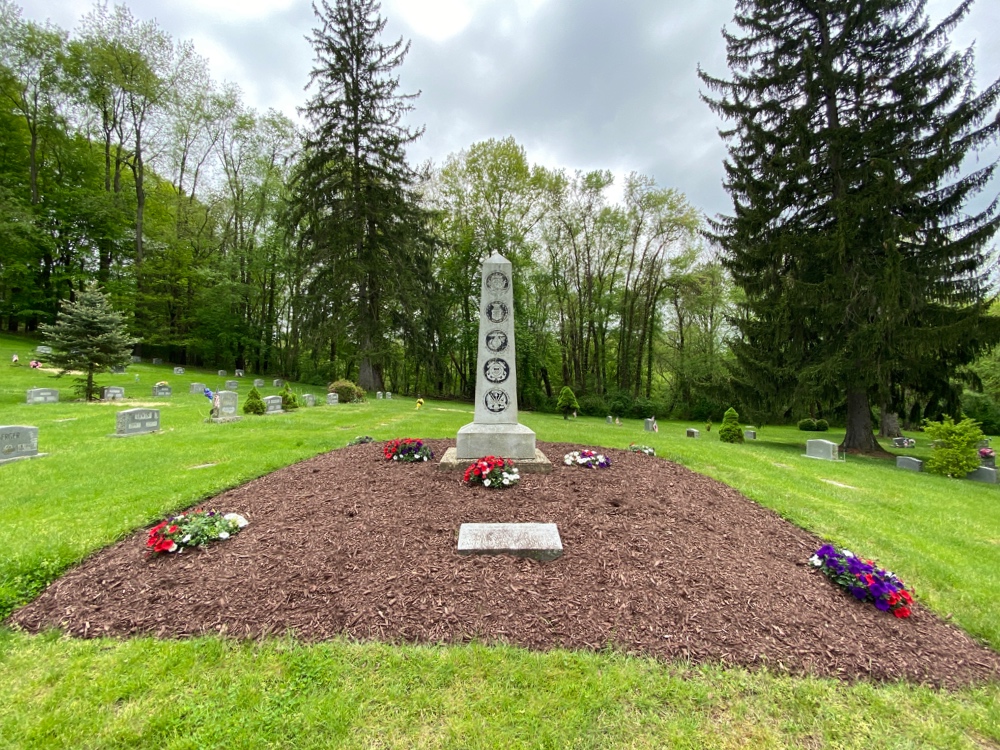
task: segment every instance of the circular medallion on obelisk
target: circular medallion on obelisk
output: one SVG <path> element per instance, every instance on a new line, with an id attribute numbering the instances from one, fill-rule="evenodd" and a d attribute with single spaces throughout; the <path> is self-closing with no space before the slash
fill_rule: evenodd
<path id="1" fill-rule="evenodd" d="M 496 413 L 500 413 L 504 411 L 508 408 L 510 401 L 509 395 L 504 390 L 497 388 L 493 388 L 486 393 L 484 399 L 484 403 L 489 412 Z"/>
<path id="2" fill-rule="evenodd" d="M 487 332 L 485 339 L 485 343 L 488 350 L 494 353 L 499 353 L 506 350 L 508 343 L 508 338 L 505 332 L 499 329 L 495 329 Z"/>
<path id="3" fill-rule="evenodd" d="M 506 275 L 500 272 L 492 272 L 487 277 L 485 284 L 487 290 L 494 293 L 497 293 L 505 291 L 509 288 L 509 281 Z"/>
<path id="4" fill-rule="evenodd" d="M 509 310 L 505 304 L 499 300 L 495 300 L 486 304 L 486 315 L 489 321 L 495 324 L 504 322 L 507 318 L 509 314 Z"/>
<path id="5" fill-rule="evenodd" d="M 484 375 L 489 382 L 494 383 L 502 383 L 509 377 L 510 371 L 508 363 L 502 359 L 498 358 L 492 358 L 487 361 L 484 366 Z"/>

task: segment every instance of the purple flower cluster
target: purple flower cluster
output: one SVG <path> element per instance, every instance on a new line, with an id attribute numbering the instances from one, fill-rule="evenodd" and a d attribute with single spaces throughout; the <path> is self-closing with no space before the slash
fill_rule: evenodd
<path id="1" fill-rule="evenodd" d="M 879 610 L 892 613 L 898 618 L 910 617 L 911 612 L 909 606 L 913 600 L 902 581 L 892 573 L 880 568 L 876 568 L 874 561 L 861 559 L 848 550 L 838 550 L 833 546 L 828 544 L 821 547 L 809 561 L 829 578 L 844 588 L 861 601 L 872 601 Z"/>

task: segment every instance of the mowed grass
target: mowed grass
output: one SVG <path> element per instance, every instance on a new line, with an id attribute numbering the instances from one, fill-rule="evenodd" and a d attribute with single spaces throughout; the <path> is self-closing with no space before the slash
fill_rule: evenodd
<path id="1" fill-rule="evenodd" d="M 35 637 L 0 629 L 0 747 L 543 747 L 1000 747 L 1000 684 L 949 692 L 905 684 L 853 684 L 715 667 L 668 664 L 612 653 L 533 653 L 514 648 L 393 646 L 342 641 L 307 646 L 289 638 L 250 643 L 213 639 L 158 641 L 149 639 L 77 641 L 53 634 Z M 126 375 L 101 377 L 102 383 L 125 386 L 128 402 L 113 405 L 72 403 L 69 379 L 7 366 L 14 350 L 25 364 L 31 356 L 24 339 L 0 336 L 0 424 L 38 425 L 43 458 L 0 466 L 0 612 L 30 598 L 67 566 L 161 517 L 275 469 L 346 444 L 353 436 L 449 438 L 472 417 L 468 404 L 430 401 L 418 412 L 412 398 L 315 408 L 225 425 L 204 424 L 208 399 L 187 393 L 190 381 L 222 386 L 215 372 L 191 371 L 175 377 L 168 366 L 132 365 Z M 721 480 L 815 534 L 881 560 L 906 580 L 923 603 L 1000 650 L 1000 488 L 899 471 L 888 461 L 850 457 L 840 464 L 802 458 L 806 438 L 839 440 L 841 436 L 765 426 L 756 443 L 726 446 L 700 425 L 661 423 L 659 433 L 645 433 L 637 419 L 618 427 L 593 419 L 521 413 L 541 440 L 623 448 L 633 441 L 653 445 L 659 455 Z M 113 439 L 115 411 L 155 401 L 145 396 L 160 379 L 171 382 L 175 396 L 160 401 L 162 433 Z M 24 405 L 28 387 L 59 387 L 64 400 L 58 405 Z M 703 430 L 698 441 L 683 437 L 687 425 Z M 926 439 L 919 435 L 913 455 L 927 455 Z M 244 396 L 252 378 L 242 379 L 240 391 Z M 295 387 L 321 396 L 322 388 Z"/>

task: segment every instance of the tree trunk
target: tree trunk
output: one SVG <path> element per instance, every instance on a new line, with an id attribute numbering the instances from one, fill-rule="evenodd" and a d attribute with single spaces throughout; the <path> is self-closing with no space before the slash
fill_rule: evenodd
<path id="1" fill-rule="evenodd" d="M 881 413 L 880 426 L 878 437 L 889 438 L 902 437 L 899 422 L 898 415 L 883 409 Z"/>
<path id="2" fill-rule="evenodd" d="M 852 450 L 864 453 L 873 453 L 881 449 L 873 433 L 868 395 L 864 389 L 853 389 L 848 392 L 847 399 L 848 412 L 845 438 L 839 447 L 845 451 Z"/>

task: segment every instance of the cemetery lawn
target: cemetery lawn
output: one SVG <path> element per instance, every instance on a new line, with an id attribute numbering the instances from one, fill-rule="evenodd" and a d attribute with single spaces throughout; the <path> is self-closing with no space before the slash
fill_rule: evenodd
<path id="1" fill-rule="evenodd" d="M 0 646 L 0 747 L 146 747 L 535 747 L 1000 747 L 1000 684 L 949 691 L 907 684 L 851 683 L 705 665 L 669 664 L 613 652 L 534 652 L 508 647 L 436 647 L 336 641 L 307 645 L 286 637 L 251 643 L 213 638 L 182 640 L 77 640 L 54 633 L 34 637 L 3 627 Z M 38 426 L 42 458 L 0 466 L 0 617 L 32 598 L 68 566 L 164 516 L 286 465 L 343 446 L 355 436 L 449 438 L 472 417 L 469 404 L 428 401 L 420 412 L 409 398 L 307 409 L 225 425 L 204 424 L 209 401 L 187 392 L 192 381 L 218 388 L 224 379 L 197 369 L 176 377 L 169 366 L 132 365 L 126 375 L 104 375 L 101 384 L 125 386 L 125 404 L 73 404 L 70 381 L 28 369 L 31 348 L 23 338 L 0 336 L 0 424 Z M 839 442 L 842 433 L 802 433 L 793 428 L 763 427 L 757 442 L 727 446 L 698 424 L 660 423 L 660 433 L 644 433 L 638 419 L 616 428 L 596 419 L 521 413 L 540 440 L 623 448 L 633 441 L 654 446 L 658 455 L 718 479 L 805 529 L 890 566 L 915 591 L 918 601 L 1000 651 L 1000 488 L 896 470 L 888 461 L 850 457 L 843 464 L 804 459 L 804 440 L 819 437 Z M 140 405 L 161 409 L 162 433 L 112 440 L 115 411 Z M 59 387 L 60 404 L 25 405 L 25 391 L 32 387 Z M 174 386 L 169 400 L 146 397 L 159 379 Z M 918 447 L 904 453 L 926 458 L 926 439 L 917 433 Z M 703 430 L 698 440 L 683 437 L 688 425 Z M 322 404 L 323 388 L 296 385 L 295 390 L 317 393 Z M 15 350 L 23 366 L 8 366 Z"/>

